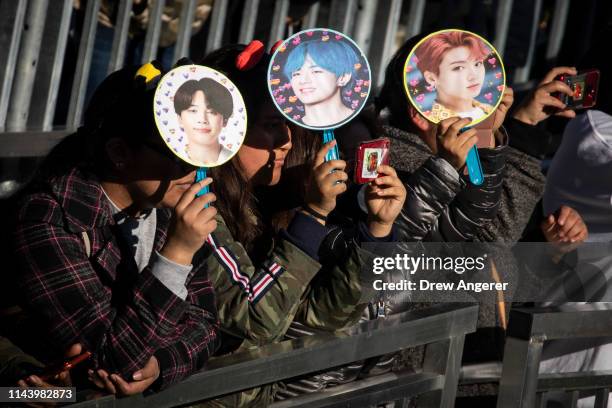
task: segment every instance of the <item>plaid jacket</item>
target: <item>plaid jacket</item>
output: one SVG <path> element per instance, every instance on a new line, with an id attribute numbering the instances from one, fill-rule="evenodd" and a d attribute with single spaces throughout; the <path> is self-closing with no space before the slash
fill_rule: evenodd
<path id="1" fill-rule="evenodd" d="M 13 241 L 16 261 L 15 279 L 24 308 L 37 324 L 33 328 L 47 341 L 39 343 L 46 361 L 57 361 L 71 344 L 78 342 L 93 353 L 94 365 L 119 373 L 129 379 L 134 372 L 143 367 L 152 355 L 157 356 L 161 371 L 161 388 L 173 383 L 197 371 L 218 348 L 218 322 L 213 289 L 203 264 L 195 264 L 187 283 L 188 296 L 185 301 L 175 295 L 151 274 L 149 266 L 139 273 L 132 255 L 121 241 L 121 236 L 115 225 L 108 202 L 99 183 L 77 168 L 32 189 L 20 199 Z M 170 210 L 158 210 L 154 249 L 160 250 L 165 242 Z"/>

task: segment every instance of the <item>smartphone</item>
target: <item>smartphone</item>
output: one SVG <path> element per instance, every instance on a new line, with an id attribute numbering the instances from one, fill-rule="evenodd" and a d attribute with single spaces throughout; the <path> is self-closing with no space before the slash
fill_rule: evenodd
<path id="1" fill-rule="evenodd" d="M 90 358 L 92 352 L 86 351 L 81 354 L 77 356 L 67 359 L 62 362 L 58 364 L 54 364 L 46 368 L 43 373 L 39 377 L 44 381 L 49 381 L 53 379 L 62 372 L 70 370 L 77 365 L 85 361 Z"/>
<path id="2" fill-rule="evenodd" d="M 572 97 L 564 93 L 558 93 L 552 94 L 557 98 L 567 105 L 567 109 L 586 109 L 595 106 L 597 98 L 600 75 L 599 69 L 591 69 L 590 70 L 580 71 L 577 75 L 573 76 L 563 74 L 557 77 L 556 79 L 567 84 L 573 92 Z"/>
<path id="3" fill-rule="evenodd" d="M 368 182 L 377 178 L 378 174 L 376 170 L 382 164 L 388 165 L 389 161 L 390 140 L 386 138 L 381 138 L 360 143 L 356 151 L 356 156 L 355 179 L 356 183 L 363 184 Z"/>

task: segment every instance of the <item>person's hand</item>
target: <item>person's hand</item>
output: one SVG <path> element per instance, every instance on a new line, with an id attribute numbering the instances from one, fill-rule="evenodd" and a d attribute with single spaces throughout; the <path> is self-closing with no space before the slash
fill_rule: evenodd
<path id="1" fill-rule="evenodd" d="M 382 165 L 377 168 L 379 177 L 373 180 L 367 187 L 365 193 L 366 204 L 368 211 L 368 228 L 371 234 L 375 237 L 387 237 L 391 232 L 393 224 L 402 209 L 407 194 L 406 189 L 393 168 L 386 165 Z"/>
<path id="2" fill-rule="evenodd" d="M 153 355 L 144 367 L 133 374 L 133 381 L 129 382 L 125 380 L 118 374 L 113 374 L 109 375 L 107 371 L 103 369 L 98 369 L 97 371 L 89 370 L 88 375 L 91 382 L 95 384 L 98 388 L 103 389 L 110 393 L 125 396 L 137 394 L 143 392 L 156 381 L 160 374 L 160 370 L 158 361 Z"/>
<path id="3" fill-rule="evenodd" d="M 575 243 L 581 243 L 585 241 L 588 236 L 588 229 L 579 213 L 573 208 L 563 205 L 554 214 L 550 214 L 541 224 L 541 229 L 545 237 L 548 242 L 560 244 Z"/>
<path id="4" fill-rule="evenodd" d="M 216 198 L 213 193 L 208 193 L 196 198 L 196 195 L 203 187 L 208 185 L 212 182 L 212 178 L 206 178 L 205 180 L 195 183 L 188 189 L 184 193 L 175 207 L 168 231 L 168 238 L 164 246 L 160 252 L 163 256 L 179 264 L 186 265 L 190 265 L 194 254 L 199 250 L 206 240 L 209 234 L 215 230 L 217 226 L 217 222 L 214 218 L 218 211 L 212 206 L 205 207 L 205 205 L 214 202 Z"/>
<path id="5" fill-rule="evenodd" d="M 459 132 L 473 120 L 466 118 L 453 117 L 444 120 L 439 123 L 437 129 L 437 151 L 439 156 L 451 164 L 454 168 L 458 170 L 464 166 L 466 161 L 469 150 L 476 145 L 477 141 L 476 131 L 473 127 L 460 134 Z"/>
<path id="6" fill-rule="evenodd" d="M 39 376 L 35 375 L 31 375 L 23 379 L 18 381 L 18 385 L 23 388 L 31 387 L 52 388 L 57 386 L 62 387 L 68 387 L 72 385 L 70 374 L 71 373 L 67 370 L 55 375 L 52 379 L 45 381 Z M 66 359 L 76 357 L 82 353 L 82 346 L 78 343 L 74 343 L 67 351 L 64 356 Z"/>
<path id="7" fill-rule="evenodd" d="M 346 167 L 346 162 L 342 160 L 333 160 L 325 162 L 325 156 L 336 144 L 336 139 L 325 144 L 318 152 L 315 159 L 313 169 L 308 184 L 305 202 L 310 208 L 324 216 L 328 216 L 331 211 L 336 207 L 336 197 L 346 191 L 347 187 L 346 183 L 348 176 L 344 170 Z"/>
<path id="8" fill-rule="evenodd" d="M 494 118 L 493 129 L 494 132 L 500 128 L 503 123 L 508 112 L 514 101 L 513 89 L 506 86 L 504 93 L 500 102 L 494 114 Z"/>
<path id="9" fill-rule="evenodd" d="M 36 387 L 41 388 L 70 387 L 72 386 L 72 380 L 71 382 L 70 371 L 66 370 L 54 376 L 51 380 L 45 381 L 39 376 L 35 375 L 31 375 L 17 382 L 18 386 L 22 388 Z M 72 358 L 82 354 L 82 346 L 78 343 L 74 343 L 65 354 L 65 358 Z M 26 403 L 27 406 L 34 408 L 52 407 L 58 405 L 55 403 Z"/>
<path id="10" fill-rule="evenodd" d="M 572 109 L 566 110 L 566 105 L 558 99 L 551 95 L 551 93 L 560 92 L 573 97 L 573 93 L 569 85 L 554 79 L 560 74 L 577 75 L 577 70 L 572 67 L 556 67 L 549 71 L 536 88 L 526 99 L 515 112 L 513 116 L 517 120 L 531 125 L 535 125 L 553 115 L 569 118 L 573 118 L 577 114 Z"/>

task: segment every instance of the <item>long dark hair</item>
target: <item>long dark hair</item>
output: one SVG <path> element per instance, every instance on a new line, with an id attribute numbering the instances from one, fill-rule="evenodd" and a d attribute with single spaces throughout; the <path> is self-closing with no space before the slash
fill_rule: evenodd
<path id="1" fill-rule="evenodd" d="M 258 208 L 252 185 L 244 176 L 244 172 L 236 155 L 231 160 L 222 165 L 211 169 L 210 173 L 214 181 L 212 188 L 217 197 L 215 206 L 223 218 L 234 238 L 243 244 L 249 253 L 254 252 L 254 243 L 257 237 L 262 235 L 264 228 Z M 239 44 L 226 45 L 206 56 L 200 63 L 224 73 L 237 87 L 241 91 L 251 124 L 255 121 L 259 110 L 259 106 L 262 97 L 268 97 L 266 78 L 268 55 L 264 55 L 259 63 L 251 69 L 246 71 L 239 71 L 235 65 L 236 58 L 247 46 Z M 250 137 L 247 130 L 246 138 Z"/>
<path id="2" fill-rule="evenodd" d="M 160 137 L 154 122 L 153 111 L 154 87 L 147 87 L 142 77 L 134 78 L 139 66 L 131 66 L 112 73 L 98 86 L 84 114 L 83 126 L 79 128 L 77 132 L 66 137 L 48 154 L 39 168 L 35 177 L 38 180 L 61 175 L 68 170 L 77 166 L 100 177 L 105 175 L 110 170 L 110 161 L 107 156 L 105 146 L 107 141 L 114 136 L 120 138 L 133 148 L 139 148 L 145 139 Z"/>
<path id="3" fill-rule="evenodd" d="M 222 166 L 211 169 L 211 175 L 214 179 L 213 188 L 217 196 L 216 208 L 222 216 L 234 238 L 245 246 L 250 255 L 255 256 L 267 253 L 272 238 L 279 229 L 287 226 L 292 216 L 292 209 L 302 204 L 305 193 L 306 181 L 315 155 L 321 144 L 320 137 L 301 127 L 290 125 L 292 137 L 292 148 L 287 155 L 280 182 L 277 186 L 255 188 L 245 177 L 237 155 Z M 236 44 L 224 46 L 205 57 L 200 63 L 222 72 L 237 86 L 243 97 L 251 124 L 256 123 L 263 98 L 270 98 L 267 85 L 267 71 L 270 55 L 265 53 L 258 63 L 249 70 L 242 71 L 235 67 L 236 58 L 247 46 Z M 247 129 L 246 137 L 248 141 L 249 133 Z"/>
<path id="4" fill-rule="evenodd" d="M 386 108 L 389 114 L 388 121 L 391 126 L 417 134 L 418 130 L 409 118 L 409 104 L 408 99 L 404 92 L 403 78 L 404 74 L 404 64 L 410 52 L 425 35 L 417 35 L 407 40 L 396 52 L 387 66 L 385 73 L 385 80 L 378 97 L 375 103 L 377 112 L 379 113 Z"/>

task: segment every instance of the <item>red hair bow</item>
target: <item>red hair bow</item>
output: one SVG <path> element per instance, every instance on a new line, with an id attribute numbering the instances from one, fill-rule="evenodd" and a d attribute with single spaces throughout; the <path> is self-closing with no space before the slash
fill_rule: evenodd
<path id="1" fill-rule="evenodd" d="M 261 41 L 257 40 L 253 40 L 248 45 L 236 58 L 236 68 L 241 71 L 245 71 L 249 70 L 255 66 L 261 59 L 264 53 L 264 45 Z"/>

